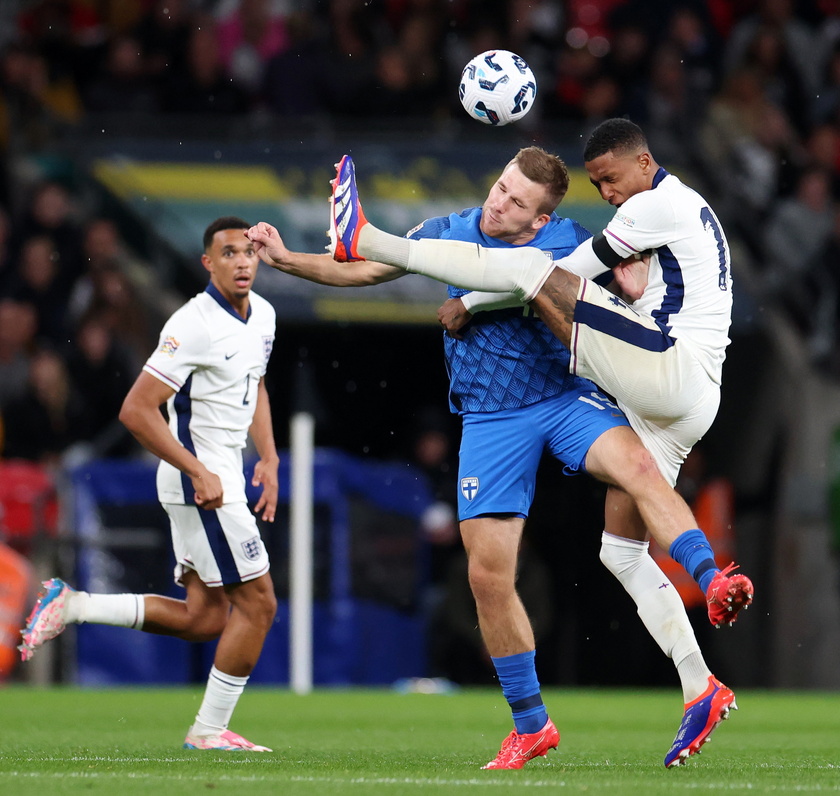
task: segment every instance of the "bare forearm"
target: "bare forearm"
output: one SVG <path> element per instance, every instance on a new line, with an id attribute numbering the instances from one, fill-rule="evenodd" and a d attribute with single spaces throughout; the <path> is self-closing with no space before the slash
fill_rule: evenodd
<path id="1" fill-rule="evenodd" d="M 199 460 L 174 438 L 158 408 L 150 410 L 130 405 L 123 406 L 119 419 L 145 449 L 172 465 L 192 478 L 202 475 L 203 468 Z"/>
<path id="2" fill-rule="evenodd" d="M 281 261 L 272 259 L 271 265 L 277 269 L 294 276 L 321 284 L 340 287 L 364 286 L 392 280 L 406 274 L 403 270 L 382 264 L 365 261 L 346 263 L 338 263 L 328 254 L 313 254 L 293 252 L 288 251 Z"/>

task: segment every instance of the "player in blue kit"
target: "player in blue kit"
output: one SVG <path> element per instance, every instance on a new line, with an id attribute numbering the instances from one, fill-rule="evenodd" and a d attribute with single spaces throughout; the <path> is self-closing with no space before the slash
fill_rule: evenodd
<path id="1" fill-rule="evenodd" d="M 244 234 L 250 225 L 234 216 L 217 219 L 205 230 L 203 264 L 211 276 L 208 287 L 173 314 L 161 331 L 159 348 L 151 355 L 124 402 L 119 418 L 147 449 L 160 458 L 157 479 L 158 497 L 170 520 L 176 563 L 175 580 L 187 590 L 184 601 L 153 594 L 91 594 L 73 589 L 57 577 L 46 581 L 23 631 L 22 658 L 27 661 L 38 647 L 62 633 L 67 624 L 87 622 L 126 627 L 196 642 L 219 639 L 202 703 L 183 745 L 191 749 L 270 751 L 229 730 L 227 726 L 258 657 L 277 610 L 268 555 L 246 501 L 242 454 L 249 433 L 260 456 L 251 482 L 264 488 L 254 510 L 266 521 L 274 521 L 278 490 L 278 461 L 264 376 L 275 336 L 276 317 L 272 305 L 250 290 L 260 263 L 253 246 Z M 159 408 L 167 404 L 168 424 Z"/>
<path id="2" fill-rule="evenodd" d="M 487 768 L 521 768 L 528 760 L 557 746 L 560 738 L 544 707 L 534 665 L 535 645 L 530 623 L 515 588 L 516 562 L 521 535 L 532 500 L 537 466 L 544 450 L 549 450 L 572 472 L 585 471 L 623 489 L 646 508 L 652 523 L 661 532 L 671 524 L 675 505 L 684 504 L 663 479 L 623 414 L 593 383 L 569 374 L 570 352 L 530 310 L 521 306 L 481 313 L 460 340 L 446 336 L 445 347 L 451 382 L 450 405 L 462 417 L 463 431 L 459 470 L 459 518 L 482 635 L 513 713 L 515 728 Z M 553 213 L 568 188 L 568 173 L 562 161 L 534 146 L 519 151 L 493 186 L 483 206 L 445 217 L 427 220 L 408 234 L 407 238 L 467 241 L 505 252 L 532 245 L 560 258 L 591 236 L 577 224 Z M 608 516 L 601 557 L 631 594 L 648 629 L 677 666 L 687 704 L 703 697 L 711 678 L 678 595 L 650 557 L 645 543 L 624 536 L 624 528 Z M 264 261 L 285 272 L 324 284 L 342 286 L 371 285 L 399 278 L 405 271 L 378 262 L 362 261 L 339 265 L 327 255 L 304 254 L 288 251 L 274 226 L 262 222 L 248 232 Z M 686 736 L 685 747 L 707 736 L 722 717 L 723 708 Z M 450 294 L 470 300 L 466 291 L 450 287 Z"/>

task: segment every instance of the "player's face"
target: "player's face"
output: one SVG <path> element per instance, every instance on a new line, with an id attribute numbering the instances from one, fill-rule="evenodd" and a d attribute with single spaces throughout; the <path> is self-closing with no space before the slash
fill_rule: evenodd
<path id="1" fill-rule="evenodd" d="M 605 201 L 616 207 L 620 207 L 625 201 L 634 195 L 650 188 L 654 171 L 654 165 L 649 153 L 627 153 L 616 156 L 612 151 L 584 163 L 590 179 Z"/>
<path id="2" fill-rule="evenodd" d="M 529 242 L 551 217 L 539 210 L 546 197 L 546 187 L 526 177 L 514 163 L 505 169 L 491 189 L 483 205 L 480 223 L 480 230 L 490 237 L 501 239 L 509 243 L 520 244 Z"/>
<path id="3" fill-rule="evenodd" d="M 244 229 L 229 229 L 216 232 L 211 245 L 202 257 L 203 266 L 210 272 L 212 282 L 222 294 L 232 305 L 237 306 L 247 299 L 255 278 L 260 260 L 255 251 L 253 242 L 246 238 Z"/>

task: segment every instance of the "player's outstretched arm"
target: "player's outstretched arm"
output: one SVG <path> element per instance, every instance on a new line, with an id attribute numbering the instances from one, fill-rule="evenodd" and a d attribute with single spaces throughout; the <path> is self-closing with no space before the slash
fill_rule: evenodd
<path id="1" fill-rule="evenodd" d="M 499 292 L 514 292 L 523 303 L 532 301 L 553 268 L 553 263 L 540 250 L 523 247 L 517 251 L 486 249 L 469 242 L 426 238 L 413 240 L 385 233 L 366 220 L 360 204 L 352 157 L 345 155 L 337 166 L 337 177 L 331 181 L 333 191 L 330 216 L 330 251 L 336 261 L 352 266 L 361 261 L 384 263 L 465 289 Z"/>
<path id="2" fill-rule="evenodd" d="M 255 249 L 263 262 L 283 272 L 321 284 L 342 287 L 373 285 L 393 280 L 405 275 L 405 270 L 373 261 L 362 261 L 339 265 L 329 254 L 314 254 L 294 252 L 286 247 L 277 229 L 266 222 L 260 222 L 246 232 L 246 236 L 254 243 Z"/>
<path id="3" fill-rule="evenodd" d="M 278 495 L 278 471 L 279 459 L 276 449 L 268 394 L 263 378 L 259 382 L 256 407 L 253 420 L 249 432 L 260 458 L 255 467 L 252 479 L 252 486 L 262 485 L 263 491 L 254 509 L 256 514 L 263 512 L 262 519 L 272 523 L 275 518 Z"/>
<path id="4" fill-rule="evenodd" d="M 191 453 L 174 438 L 159 409 L 174 393 L 173 389 L 143 370 L 125 398 L 118 418 L 143 446 L 152 453 L 182 471 L 191 479 L 195 492 L 195 502 L 200 508 L 213 509 L 220 508 L 223 502 L 223 490 L 220 478 L 210 471 Z"/>

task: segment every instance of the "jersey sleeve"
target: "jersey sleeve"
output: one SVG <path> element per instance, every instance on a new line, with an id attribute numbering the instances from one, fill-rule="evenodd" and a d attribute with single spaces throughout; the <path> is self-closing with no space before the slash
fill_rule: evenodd
<path id="1" fill-rule="evenodd" d="M 422 222 L 407 232 L 404 237 L 412 240 L 429 239 L 440 239 L 450 228 L 450 221 L 448 217 L 432 217 Z"/>
<path id="2" fill-rule="evenodd" d="M 557 266 L 569 271 L 583 278 L 599 281 L 598 277 L 610 271 L 610 267 L 604 263 L 595 250 L 593 244 L 596 239 L 590 237 L 582 242 L 576 249 L 566 256 L 559 258 L 555 257 L 555 262 Z"/>
<path id="3" fill-rule="evenodd" d="M 496 293 L 476 291 L 472 291 L 460 296 L 465 308 L 473 315 L 478 312 L 515 307 L 519 307 L 523 306 L 523 302 L 519 297 L 512 293 Z"/>
<path id="4" fill-rule="evenodd" d="M 144 365 L 143 370 L 154 376 L 177 392 L 181 389 L 194 370 L 204 363 L 211 342 L 209 331 L 204 323 L 194 314 L 178 311 L 166 323 L 161 332 L 157 348 Z"/>
<path id="5" fill-rule="evenodd" d="M 612 250 L 623 259 L 637 253 L 658 248 L 674 241 L 674 213 L 673 208 L 666 194 L 656 190 L 647 190 L 639 193 L 627 200 L 615 214 L 603 232 L 604 238 Z"/>

